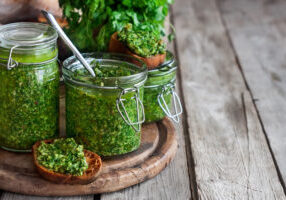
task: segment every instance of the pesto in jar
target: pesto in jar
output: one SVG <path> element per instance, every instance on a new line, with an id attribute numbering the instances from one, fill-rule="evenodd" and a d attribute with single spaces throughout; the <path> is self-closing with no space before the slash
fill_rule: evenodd
<path id="1" fill-rule="evenodd" d="M 162 119 L 166 116 L 165 112 L 163 111 L 158 102 L 158 96 L 162 91 L 163 87 L 161 86 L 153 88 L 145 88 L 144 91 L 144 100 L 145 118 L 146 116 L 145 122 L 148 123 L 158 121 Z M 169 109 L 171 109 L 172 103 L 172 95 L 169 90 L 167 92 L 163 94 L 164 98 Z"/>
<path id="2" fill-rule="evenodd" d="M 67 122 L 66 128 L 68 137 L 74 137 L 78 143 L 83 144 L 85 148 L 102 156 L 110 156 L 124 154 L 135 150 L 139 147 L 141 139 L 141 132 L 135 130 L 124 121 L 117 108 L 117 101 L 119 96 L 122 91 L 121 87 L 134 87 L 134 84 L 138 84 L 139 97 L 143 102 L 143 84 L 146 79 L 146 68 L 134 68 L 133 64 L 125 64 L 128 62 L 121 62 L 117 60 L 111 63 L 107 60 L 105 64 L 97 64 L 93 68 L 96 74 L 96 78 L 91 78 L 86 69 L 78 69 L 73 71 L 71 77 L 69 75 L 70 70 L 65 68 L 66 60 L 64 63 L 64 68 L 63 72 L 66 85 L 66 116 Z M 123 95 L 125 108 L 132 122 L 137 122 L 137 106 L 134 98 L 135 92 L 131 91 Z M 123 107 L 119 104 L 119 108 L 123 111 Z M 107 88 L 117 86 L 117 88 Z"/>
<path id="3" fill-rule="evenodd" d="M 127 24 L 122 30 L 118 32 L 118 40 L 120 41 L 128 47 L 131 51 L 132 52 L 142 57 L 149 57 L 160 54 L 164 54 L 166 51 L 166 45 L 162 39 L 160 34 L 157 34 L 152 31 L 139 29 L 132 26 L 132 24 Z"/>
<path id="4" fill-rule="evenodd" d="M 170 85 L 174 85 L 175 83 L 177 63 L 174 60 L 173 55 L 169 52 L 165 55 L 167 55 L 165 63 L 164 63 L 156 69 L 148 71 L 148 78 L 144 86 L 144 100 L 145 118 L 145 122 L 148 123 L 158 121 L 164 118 L 166 114 L 159 104 L 158 97 L 161 93 L 167 105 L 169 110 L 172 110 L 172 95 Z M 163 102 L 162 100 L 161 98 L 161 102 Z"/>
<path id="5" fill-rule="evenodd" d="M 6 150 L 17 151 L 30 151 L 33 144 L 39 140 L 55 138 L 58 133 L 59 71 L 57 61 L 58 50 L 56 44 L 57 35 L 55 30 L 49 26 L 43 24 L 33 23 L 24 23 L 19 23 L 9 24 L 0 27 L 0 78 L 1 82 L 0 87 L 0 146 Z M 14 46 L 11 56 L 14 65 L 11 69 L 7 68 L 9 57 L 9 51 Z"/>
<path id="6" fill-rule="evenodd" d="M 19 66 L 9 71 L 4 67 L 0 65 L 0 78 L 1 82 L 0 87 L 0 146 L 11 149 L 18 150 L 30 150 L 33 144 L 37 141 L 47 139 L 55 138 L 58 133 L 58 122 L 59 74 L 57 60 L 41 66 Z"/>
<path id="7" fill-rule="evenodd" d="M 88 164 L 85 159 L 84 150 L 82 145 L 78 145 L 73 138 L 69 138 L 65 139 L 61 138 L 62 139 L 55 139 L 52 143 L 48 143 L 42 142 L 37 149 L 37 160 L 39 164 L 50 170 L 63 174 L 68 174 L 76 176 L 82 176 L 84 172 L 88 169 Z"/>

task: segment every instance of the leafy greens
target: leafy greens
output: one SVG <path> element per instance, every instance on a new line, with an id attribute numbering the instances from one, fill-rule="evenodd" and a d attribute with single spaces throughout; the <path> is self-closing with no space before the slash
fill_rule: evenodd
<path id="1" fill-rule="evenodd" d="M 59 0 L 60 5 L 63 9 L 63 13 L 68 22 L 69 26 L 66 31 L 78 48 L 82 50 L 101 51 L 107 50 L 110 37 L 113 33 L 119 31 L 128 23 L 130 23 L 139 29 L 153 31 L 156 35 L 165 36 L 164 25 L 164 20 L 168 13 L 169 6 L 174 0 Z"/>

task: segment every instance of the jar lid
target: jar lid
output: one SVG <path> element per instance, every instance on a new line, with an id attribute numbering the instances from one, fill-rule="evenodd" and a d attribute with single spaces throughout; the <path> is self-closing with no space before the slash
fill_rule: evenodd
<path id="1" fill-rule="evenodd" d="M 16 46 L 16 50 L 38 49 L 42 49 L 46 47 L 51 44 L 53 44 L 56 42 L 58 35 L 55 29 L 48 25 L 43 24 L 39 23 L 23 22 L 19 22 L 21 23 L 14 23 L 1 26 L 0 27 L 0 47 L 6 49 L 10 50 L 11 48 Z"/>
<path id="2" fill-rule="evenodd" d="M 166 52 L 166 57 L 165 61 L 161 65 L 154 69 L 150 70 L 148 70 L 148 76 L 151 77 L 158 76 L 162 76 L 170 73 L 176 70 L 177 68 L 177 63 L 175 59 L 173 54 L 169 51 Z"/>

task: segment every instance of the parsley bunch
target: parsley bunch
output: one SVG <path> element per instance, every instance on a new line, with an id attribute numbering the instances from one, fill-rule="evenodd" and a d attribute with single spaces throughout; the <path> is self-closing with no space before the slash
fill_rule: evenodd
<path id="1" fill-rule="evenodd" d="M 60 5 L 63 9 L 63 13 L 69 23 L 69 27 L 65 30 L 80 50 L 103 51 L 107 49 L 110 37 L 113 33 L 119 31 L 128 23 L 143 30 L 151 30 L 161 36 L 165 36 L 164 25 L 164 20 L 168 13 L 168 9 L 173 0 L 59 0 Z"/>

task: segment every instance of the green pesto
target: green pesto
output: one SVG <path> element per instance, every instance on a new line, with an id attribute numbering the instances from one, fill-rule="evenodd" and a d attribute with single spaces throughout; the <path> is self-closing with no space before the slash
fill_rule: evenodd
<path id="1" fill-rule="evenodd" d="M 100 63 L 93 61 L 92 63 L 91 61 L 91 66 L 94 71 L 96 75 L 96 77 L 100 77 L 104 78 L 107 77 L 114 77 L 127 76 L 132 75 L 132 70 L 127 70 L 125 66 L 124 68 L 124 65 L 120 66 L 106 66 L 100 65 Z M 90 74 L 84 67 L 83 69 L 77 70 L 74 72 L 74 76 L 82 76 L 82 75 L 86 76 L 90 76 Z"/>
<path id="2" fill-rule="evenodd" d="M 48 139 L 56 137 L 58 132 L 58 108 L 59 86 L 59 73 L 57 61 L 55 60 L 49 63 L 40 65 L 24 65 L 20 64 L 11 70 L 7 70 L 5 66 L 0 65 L 0 81 L 1 79 L 0 89 L 0 146 L 16 150 L 30 150 L 34 143 L 39 140 Z M 46 53 L 43 57 L 30 55 L 20 55 L 14 54 L 13 58 L 19 62 L 23 62 L 24 61 L 28 63 L 45 61 L 47 58 L 51 59 L 57 55 L 57 51 Z M 4 57 L 5 55 L 0 52 L 0 57 Z M 0 62 L 6 64 L 5 60 Z"/>
<path id="3" fill-rule="evenodd" d="M 109 156 L 122 154 L 133 151 L 139 147 L 141 136 L 140 132 L 136 132 L 132 127 L 126 124 L 117 110 L 116 105 L 116 100 L 118 97 L 120 91 L 118 90 L 96 89 L 73 85 L 66 81 L 66 105 L 67 127 L 67 135 L 70 137 L 74 137 L 78 143 L 83 144 L 85 148 L 103 156 Z M 137 120 L 137 113 L 135 100 L 130 98 L 135 94 L 131 93 L 128 93 L 123 96 L 126 100 L 124 103 L 130 118 L 133 122 Z M 143 85 L 140 89 L 140 94 L 142 100 L 143 98 Z"/>
<path id="4" fill-rule="evenodd" d="M 127 24 L 122 30 L 118 32 L 118 40 L 125 44 L 132 52 L 140 56 L 145 57 L 149 57 L 160 54 L 164 54 L 166 51 L 166 45 L 160 37 L 160 35 L 156 34 L 151 30 L 152 31 L 148 30 L 135 29 L 131 24 Z"/>
<path id="5" fill-rule="evenodd" d="M 84 150 L 82 145 L 78 145 L 73 138 L 69 138 L 65 139 L 55 139 L 52 144 L 48 144 L 42 141 L 37 150 L 37 159 L 39 164 L 52 171 L 64 174 L 68 174 L 76 176 L 81 176 L 88 168 L 88 164 L 86 161 L 84 154 Z"/>
<path id="6" fill-rule="evenodd" d="M 148 123 L 161 120 L 162 119 L 166 116 L 165 112 L 163 111 L 158 102 L 158 96 L 162 91 L 162 87 L 157 87 L 153 88 L 145 88 L 144 91 L 144 100 L 145 118 L 145 122 Z M 169 109 L 171 109 L 172 103 L 172 95 L 169 89 L 163 95 L 165 100 L 167 104 Z"/>
<path id="7" fill-rule="evenodd" d="M 144 102 L 145 118 L 145 122 L 147 123 L 151 122 L 158 121 L 164 118 L 166 115 L 162 108 L 160 106 L 158 102 L 158 95 L 162 93 L 164 86 L 169 83 L 173 83 L 176 75 L 176 71 L 170 72 L 170 74 L 167 70 L 166 72 L 159 71 L 155 73 L 152 73 L 152 75 L 149 74 L 148 78 L 145 84 L 144 93 L 144 99 L 143 104 Z M 169 87 L 168 86 L 163 94 L 163 96 L 169 109 L 171 110 L 172 102 L 172 95 Z"/>

